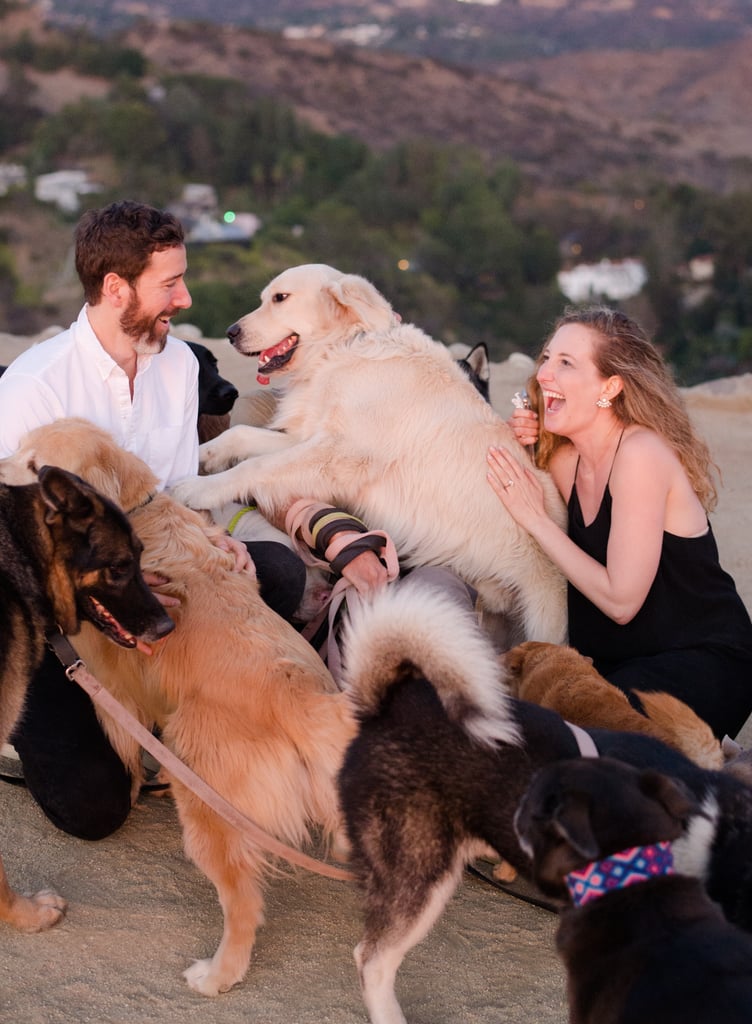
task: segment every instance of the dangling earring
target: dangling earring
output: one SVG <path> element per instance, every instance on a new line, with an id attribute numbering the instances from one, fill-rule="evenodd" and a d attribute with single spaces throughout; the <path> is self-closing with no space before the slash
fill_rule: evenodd
<path id="1" fill-rule="evenodd" d="M 612 406 L 612 402 L 606 397 L 600 397 L 595 404 L 599 408 L 609 408 Z"/>

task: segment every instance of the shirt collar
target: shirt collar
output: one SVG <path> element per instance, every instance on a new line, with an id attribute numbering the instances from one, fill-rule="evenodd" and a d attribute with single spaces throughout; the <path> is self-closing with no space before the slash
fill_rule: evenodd
<path id="1" fill-rule="evenodd" d="M 77 339 L 82 348 L 91 358 L 103 380 L 107 379 L 114 371 L 123 372 L 116 362 L 103 347 L 92 326 L 88 316 L 89 303 L 87 303 L 80 311 L 77 322 Z M 145 371 L 151 363 L 154 355 L 138 355 L 137 374 Z"/>

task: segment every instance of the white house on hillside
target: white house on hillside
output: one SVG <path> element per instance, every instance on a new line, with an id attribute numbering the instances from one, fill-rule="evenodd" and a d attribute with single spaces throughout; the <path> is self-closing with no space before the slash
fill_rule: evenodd
<path id="1" fill-rule="evenodd" d="M 565 296 L 572 302 L 581 302 L 600 299 L 623 300 L 638 294 L 647 282 L 647 272 L 641 260 L 627 259 L 616 261 L 604 259 L 595 264 L 580 264 L 569 270 L 560 271 L 557 277 L 559 287 Z"/>
<path id="2" fill-rule="evenodd" d="M 80 207 L 79 197 L 85 194 L 101 191 L 101 186 L 89 180 L 87 171 L 70 169 L 39 175 L 34 181 L 34 194 L 39 201 L 56 204 L 61 211 L 68 213 L 76 213 Z"/>

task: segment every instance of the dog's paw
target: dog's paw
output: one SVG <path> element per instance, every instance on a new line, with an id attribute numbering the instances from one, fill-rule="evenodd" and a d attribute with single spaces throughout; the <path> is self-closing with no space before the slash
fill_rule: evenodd
<path id="1" fill-rule="evenodd" d="M 213 997 L 230 989 L 241 980 L 243 975 L 239 977 L 229 978 L 224 977 L 215 967 L 213 957 L 201 960 L 197 960 L 182 973 L 190 989 L 206 996 Z"/>
<path id="2" fill-rule="evenodd" d="M 215 506 L 217 502 L 212 495 L 212 485 L 207 485 L 205 477 L 189 477 L 181 480 L 168 489 L 169 495 L 179 503 L 194 509 L 210 509 Z"/>
<path id="3" fill-rule="evenodd" d="M 495 864 L 492 870 L 492 875 L 494 879 L 503 882 L 513 882 L 517 877 L 518 872 L 510 863 L 502 859 L 502 860 Z"/>
<path id="4" fill-rule="evenodd" d="M 216 473 L 230 467 L 236 460 L 227 453 L 225 444 L 224 446 L 220 437 L 199 446 L 199 469 L 201 474 L 208 475 Z"/>
<path id="5" fill-rule="evenodd" d="M 47 930 L 55 926 L 64 916 L 67 906 L 66 901 L 58 894 L 52 890 L 42 890 L 33 895 L 23 896 L 15 894 L 10 907 L 1 916 L 19 930 L 26 932 L 37 932 Z"/>

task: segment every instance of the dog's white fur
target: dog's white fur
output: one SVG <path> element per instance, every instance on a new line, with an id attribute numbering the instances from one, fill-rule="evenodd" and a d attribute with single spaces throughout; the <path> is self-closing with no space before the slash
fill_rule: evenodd
<path id="1" fill-rule="evenodd" d="M 345 690 L 351 692 L 347 680 L 358 679 L 357 694 L 350 694 L 358 709 L 374 716 L 384 698 L 384 678 L 396 677 L 402 665 L 408 663 L 419 665 L 422 673 L 432 680 L 442 702 L 476 741 L 493 746 L 498 743 L 521 744 L 519 729 L 514 721 L 505 681 L 506 675 L 489 641 L 469 612 L 444 591 L 418 583 L 414 586 L 412 576 L 375 595 L 368 603 L 354 604 L 345 623 L 342 643 L 345 654 Z"/>
<path id="2" fill-rule="evenodd" d="M 270 429 L 236 426 L 200 448 L 203 476 L 179 482 L 172 495 L 192 507 L 208 509 L 252 496 L 267 518 L 281 526 L 286 509 L 299 497 L 338 504 L 391 535 L 403 566 L 445 565 L 478 591 L 483 607 L 493 612 L 519 611 L 525 638 L 562 643 L 566 635 L 565 580 L 528 534 L 512 520 L 486 481 L 486 450 L 503 444 L 534 472 L 543 486 L 548 513 L 563 526 L 565 510 L 550 476 L 536 469 L 508 426 L 474 389 L 447 349 L 413 325 L 401 323 L 384 297 L 367 280 L 324 265 L 305 265 L 284 271 L 263 290 L 259 308 L 240 319 L 232 341 L 243 355 L 261 354 L 259 373 L 274 373 L 282 395 Z M 267 367 L 264 353 L 294 334 L 299 339 L 289 360 L 279 368 Z"/>

